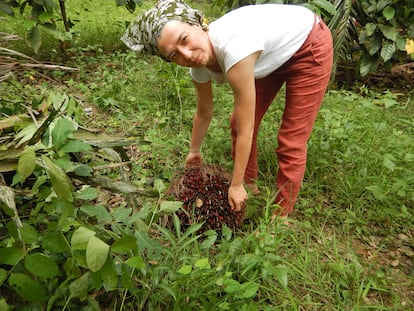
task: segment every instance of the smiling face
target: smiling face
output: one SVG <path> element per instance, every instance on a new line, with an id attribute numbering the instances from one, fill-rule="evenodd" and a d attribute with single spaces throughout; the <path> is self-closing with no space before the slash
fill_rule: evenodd
<path id="1" fill-rule="evenodd" d="M 161 54 L 168 60 L 185 67 L 204 67 L 213 63 L 214 55 L 210 41 L 207 32 L 197 25 L 191 25 L 187 23 L 173 20 L 166 23 L 162 28 L 160 36 L 157 40 L 157 46 Z"/>

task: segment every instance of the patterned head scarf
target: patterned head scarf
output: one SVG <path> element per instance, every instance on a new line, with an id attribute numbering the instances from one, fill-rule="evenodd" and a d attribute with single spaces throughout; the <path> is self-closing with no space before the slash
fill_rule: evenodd
<path id="1" fill-rule="evenodd" d="M 199 25 L 204 29 L 208 28 L 204 22 L 203 13 L 200 11 L 193 9 L 181 0 L 160 0 L 153 8 L 144 12 L 138 16 L 134 23 L 130 25 L 124 34 L 121 39 L 129 48 L 137 52 L 141 52 L 142 51 L 165 59 L 158 49 L 156 43 L 163 27 L 168 21 L 175 20 L 185 22 L 191 25 Z"/>

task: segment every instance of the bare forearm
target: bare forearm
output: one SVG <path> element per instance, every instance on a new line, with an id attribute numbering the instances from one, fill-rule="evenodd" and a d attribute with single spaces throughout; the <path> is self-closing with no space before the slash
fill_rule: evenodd
<path id="1" fill-rule="evenodd" d="M 190 146 L 190 151 L 195 152 L 199 152 L 204 138 L 207 132 L 210 123 L 212 118 L 211 116 L 203 117 L 200 116 L 196 113 L 194 116 L 193 126 L 192 131 L 192 136 Z"/>
<path id="2" fill-rule="evenodd" d="M 237 137 L 236 147 L 235 152 L 235 156 L 233 173 L 231 185 L 239 185 L 243 184 L 244 180 L 244 176 L 248 161 L 250 154 L 252 139 L 252 135 L 246 134 L 248 135 L 241 135 Z"/>

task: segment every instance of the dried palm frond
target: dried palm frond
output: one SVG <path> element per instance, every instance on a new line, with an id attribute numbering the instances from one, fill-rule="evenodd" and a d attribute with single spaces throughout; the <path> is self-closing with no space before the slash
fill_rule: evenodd
<path id="1" fill-rule="evenodd" d="M 0 46 L 0 83 L 8 79 L 12 75 L 14 71 L 21 69 L 25 70 L 29 68 L 37 68 L 41 69 L 58 70 L 77 71 L 80 69 L 63 66 L 51 64 L 47 64 L 40 62 L 33 58 L 25 54 L 6 47 L 4 47 L 8 42 L 17 40 L 21 40 L 21 38 L 13 34 L 3 33 L 5 32 L 0 32 L 0 42 L 2 46 Z"/>

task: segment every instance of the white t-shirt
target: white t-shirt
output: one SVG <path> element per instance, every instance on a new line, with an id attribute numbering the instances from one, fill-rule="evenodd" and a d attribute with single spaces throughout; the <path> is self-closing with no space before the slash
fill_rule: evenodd
<path id="1" fill-rule="evenodd" d="M 225 82 L 225 74 L 235 64 L 256 51 L 263 51 L 254 65 L 254 74 L 256 79 L 265 77 L 288 61 L 300 48 L 311 31 L 315 20 L 314 13 L 305 7 L 297 5 L 264 4 L 245 6 L 227 13 L 209 25 L 209 35 L 219 64 L 223 73 L 215 73 L 206 68 L 190 68 L 190 74 L 194 80 L 201 83 L 213 80 L 220 84 Z"/>

